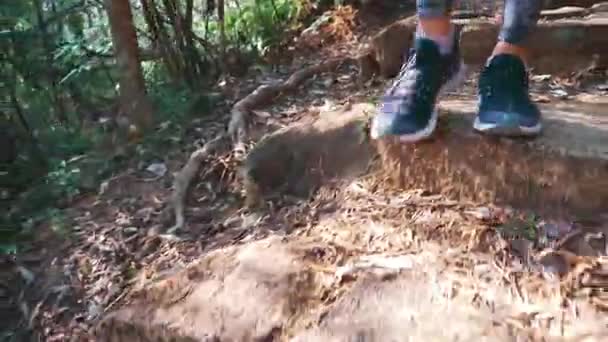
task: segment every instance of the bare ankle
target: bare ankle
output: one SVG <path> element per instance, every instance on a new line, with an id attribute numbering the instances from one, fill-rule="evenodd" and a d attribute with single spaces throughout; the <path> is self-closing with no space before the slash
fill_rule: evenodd
<path id="1" fill-rule="evenodd" d="M 421 19 L 417 28 L 416 36 L 420 38 L 426 38 L 434 41 L 437 45 L 441 54 L 446 55 L 452 52 L 454 45 L 454 36 L 455 32 L 454 27 L 450 20 L 450 17 L 446 16 L 445 17 L 421 18 Z"/>
<path id="2" fill-rule="evenodd" d="M 419 22 L 419 26 L 422 30 L 427 36 L 445 36 L 449 35 L 452 30 L 452 24 L 449 16 L 440 16 L 442 17 L 424 18 L 420 18 Z"/>
<path id="3" fill-rule="evenodd" d="M 520 58 L 527 65 L 528 53 L 526 48 L 522 46 L 516 45 L 511 44 L 506 42 L 498 42 L 493 50 L 492 55 L 493 56 L 500 54 L 509 54 L 514 55 Z"/>

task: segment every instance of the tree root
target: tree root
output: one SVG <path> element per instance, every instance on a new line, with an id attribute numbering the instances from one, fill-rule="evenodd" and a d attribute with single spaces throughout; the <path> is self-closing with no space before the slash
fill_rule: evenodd
<path id="1" fill-rule="evenodd" d="M 219 135 L 191 154 L 190 158 L 181 170 L 175 174 L 171 201 L 175 216 L 175 225 L 168 230 L 170 234 L 185 227 L 185 200 L 189 186 L 197 174 L 201 164 L 206 158 L 227 146 L 227 140 L 231 139 L 235 153 L 244 153 L 246 141 L 249 134 L 249 119 L 251 111 L 262 106 L 270 104 L 273 100 L 282 94 L 296 90 L 304 82 L 315 75 L 325 72 L 330 71 L 351 60 L 347 58 L 335 58 L 319 64 L 307 67 L 292 74 L 286 81 L 273 84 L 260 86 L 233 106 L 227 132 Z"/>
<path id="2" fill-rule="evenodd" d="M 184 166 L 179 172 L 175 174 L 173 186 L 173 192 L 171 200 L 173 206 L 175 217 L 175 225 L 168 230 L 168 233 L 171 234 L 185 227 L 185 217 L 184 213 L 185 209 L 185 200 L 189 186 L 196 175 L 202 162 L 211 155 L 222 149 L 226 145 L 227 139 L 227 135 L 223 133 L 208 142 L 202 147 L 193 152 Z"/>
<path id="3" fill-rule="evenodd" d="M 249 115 L 251 111 L 264 105 L 271 103 L 274 99 L 282 94 L 294 91 L 305 81 L 318 74 L 329 71 L 338 67 L 345 62 L 350 61 L 348 58 L 335 58 L 317 65 L 313 65 L 293 73 L 286 81 L 268 85 L 261 85 L 254 91 L 236 103 L 233 107 L 231 113 L 231 119 L 228 128 L 228 134 L 237 148 L 244 146 L 246 140 L 249 132 Z"/>

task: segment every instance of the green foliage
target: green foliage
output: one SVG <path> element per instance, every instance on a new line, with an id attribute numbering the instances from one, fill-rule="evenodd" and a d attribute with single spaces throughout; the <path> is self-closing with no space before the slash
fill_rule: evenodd
<path id="1" fill-rule="evenodd" d="M 503 237 L 507 239 L 516 239 L 521 238 L 529 240 L 535 242 L 538 238 L 538 224 L 539 218 L 534 215 L 528 215 L 506 223 L 496 228 L 501 235 Z"/>
<path id="2" fill-rule="evenodd" d="M 96 122 L 101 117 L 112 119 L 116 115 L 117 81 L 121 76 L 116 64 L 107 16 L 102 1 L 62 0 L 3 0 L 0 10 L 0 80 L 1 118 L 18 137 L 18 157 L 8 165 L 0 165 L 0 186 L 2 211 L 0 215 L 0 253 L 15 253 L 17 237 L 31 232 L 39 222 L 51 220 L 54 226 L 61 227 L 61 211 L 70 201 L 84 192 L 98 189 L 99 182 L 110 175 L 126 161 L 103 154 L 97 147 L 109 135 L 108 128 Z M 141 63 L 148 94 L 156 109 L 155 118 L 157 129 L 145 136 L 141 145 L 130 149 L 131 156 L 145 161 L 163 159 L 169 150 L 178 148 L 187 134 L 184 123 L 211 112 L 221 98 L 210 89 L 201 89 L 196 82 L 185 82 L 169 72 L 167 56 L 163 55 Z M 226 2 L 225 16 L 226 48 L 236 48 L 248 53 L 261 54 L 280 43 L 285 33 L 293 29 L 304 13 L 305 0 L 249 0 L 238 2 Z M 209 14 L 199 8 L 204 2 L 194 2 L 192 33 L 196 36 L 194 45 L 202 73 L 196 77 L 208 77 L 201 84 L 212 84 L 217 74 L 211 67 L 221 48 L 217 13 Z M 140 7 L 133 6 L 134 24 L 137 28 L 139 44 L 142 50 L 155 50 L 153 35 Z M 156 2 L 162 28 L 175 53 L 189 54 L 188 50 L 180 50 L 163 1 Z M 185 11 L 185 0 L 175 0 L 181 11 Z M 189 61 L 184 55 L 180 61 Z"/>
<path id="3" fill-rule="evenodd" d="M 233 41 L 238 46 L 242 45 L 251 48 L 259 53 L 263 53 L 270 47 L 281 39 L 283 33 L 294 24 L 299 17 L 303 8 L 301 2 L 292 0 L 254 0 L 247 3 L 240 8 L 235 8 L 227 11 L 226 22 L 226 29 Z"/>
<path id="4" fill-rule="evenodd" d="M 99 4 L 77 0 L 5 0 L 0 8 L 0 74 L 3 85 L 0 89 L 0 98 L 5 105 L 1 110 L 10 128 L 19 138 L 18 158 L 8 165 L 2 165 L 0 170 L 5 176 L 0 183 L 0 190 L 9 197 L 2 199 L 3 210 L 0 214 L 0 250 L 11 251 L 17 235 L 27 232 L 29 226 L 47 217 L 56 216 L 54 210 L 81 192 L 83 180 L 81 165 L 90 158 L 83 158 L 101 137 L 101 132 L 81 131 L 84 117 L 92 110 L 103 110 L 109 100 L 116 95 L 115 87 L 116 71 L 112 66 L 111 43 L 103 10 Z"/>
<path id="5" fill-rule="evenodd" d="M 67 127 L 60 125 L 52 125 L 46 130 L 42 130 L 38 136 L 42 146 L 47 146 L 48 150 L 45 151 L 47 155 L 52 163 L 58 160 L 63 160 L 63 158 L 78 155 L 87 152 L 93 145 L 94 141 L 97 137 L 89 135 L 85 135 L 75 127 Z"/>
<path id="6" fill-rule="evenodd" d="M 59 198 L 65 197 L 69 199 L 72 198 L 80 193 L 79 186 L 81 175 L 81 169 L 77 166 L 71 166 L 69 161 L 61 160 L 55 166 L 54 164 L 51 170 L 46 177 L 46 183 L 51 186 L 49 187 L 56 197 Z"/>

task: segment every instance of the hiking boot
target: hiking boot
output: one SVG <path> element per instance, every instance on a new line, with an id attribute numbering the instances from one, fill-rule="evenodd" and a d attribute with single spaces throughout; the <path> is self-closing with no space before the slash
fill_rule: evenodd
<path id="1" fill-rule="evenodd" d="M 540 111 L 530 98 L 529 93 L 528 75 L 524 63 L 519 57 L 508 54 L 500 54 L 491 58 L 480 74 L 478 95 L 479 93 L 478 115 L 474 122 L 474 129 L 480 132 L 494 135 L 509 136 L 534 136 L 540 133 L 542 128 Z"/>
<path id="2" fill-rule="evenodd" d="M 399 74 L 394 82 L 381 99 L 381 105 L 371 124 L 371 139 L 376 139 L 387 136 L 397 136 L 401 142 L 414 142 L 430 137 L 436 128 L 438 114 L 435 107 L 438 96 L 441 90 L 454 87 L 462 78 L 464 69 L 459 52 L 459 31 L 457 30 L 454 35 L 455 42 L 451 53 L 447 55 L 441 55 L 437 44 L 432 40 L 425 38 L 416 38 L 407 63 L 403 65 Z"/>

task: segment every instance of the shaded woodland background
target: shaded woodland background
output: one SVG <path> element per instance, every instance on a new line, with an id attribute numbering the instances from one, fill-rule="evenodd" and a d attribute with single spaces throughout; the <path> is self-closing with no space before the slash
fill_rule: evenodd
<path id="1" fill-rule="evenodd" d="M 131 142 L 146 143 L 158 137 L 157 123 L 172 123 L 172 134 L 179 136 L 180 122 L 193 113 L 200 115 L 219 99 L 213 88 L 225 77 L 242 76 L 251 65 L 268 65 L 290 39 L 318 13 L 333 5 L 334 1 L 284 0 L 29 0 L 5 0 L 0 7 L 0 63 L 2 104 L 0 115 L 0 158 L 1 244 L 4 251 L 14 250 L 15 235 L 26 233 L 39 220 L 50 216 L 80 193 L 95 188 L 98 180 L 106 176 L 124 160 Z"/>
<path id="2" fill-rule="evenodd" d="M 166 139 L 167 131 L 175 138 L 183 134 L 185 120 L 203 115 L 223 99 L 217 87 L 228 78 L 242 77 L 253 68 L 270 68 L 289 60 L 290 52 L 301 31 L 309 26 L 320 14 L 335 5 L 352 5 L 363 11 L 404 3 L 388 0 L 46 0 L 4 0 L 0 6 L 0 74 L 2 82 L 0 116 L 0 245 L 3 251 L 14 251 L 16 236 L 30 233 L 37 222 L 54 216 L 73 199 L 83 192 L 97 189 L 100 181 L 136 153 L 142 161 L 164 153 L 163 149 L 178 149 L 183 142 L 178 139 Z M 457 1 L 458 9 L 491 10 L 503 6 L 500 0 Z M 567 5 L 588 5 L 594 1 L 583 0 L 568 1 L 548 0 L 545 8 Z M 154 145 L 154 148 L 138 149 L 142 144 Z M 415 0 L 404 0 L 413 10 Z"/>
<path id="3" fill-rule="evenodd" d="M 444 102 L 448 126 L 434 143 L 413 149 L 398 144 L 393 151 L 374 146 L 366 137 L 368 119 L 390 76 L 380 64 L 399 66 L 415 27 L 415 0 L 1 0 L 0 5 L 0 287 L 0 340 L 89 341 L 98 322 L 103 331 L 132 342 L 132 333 L 166 335 L 166 323 L 159 327 L 148 311 L 132 305 L 139 297 L 148 308 L 189 308 L 178 319 L 210 336 L 254 331 L 270 341 L 281 334 L 302 333 L 360 334 L 361 329 L 332 328 L 345 317 L 363 317 L 372 329 L 391 326 L 392 303 L 400 303 L 400 311 L 421 307 L 422 319 L 377 332 L 402 336 L 425 328 L 426 313 L 439 311 L 462 318 L 451 330 L 460 337 L 475 331 L 478 320 L 443 308 L 441 300 L 454 308 L 453 294 L 466 293 L 461 306 L 472 314 L 508 304 L 501 327 L 492 316 L 487 329 L 540 336 L 580 331 L 605 330 L 599 315 L 590 317 L 574 299 L 588 301 L 606 312 L 606 263 L 596 258 L 608 254 L 606 214 L 580 218 L 542 213 L 543 206 L 560 207 L 565 197 L 567 206 L 598 210 L 606 197 L 603 159 L 578 159 L 579 145 L 562 156 L 544 150 L 579 144 L 600 152 L 607 123 L 600 117 L 608 89 L 602 49 L 608 1 L 596 9 L 572 8 L 545 14 L 540 25 L 545 28 L 566 17 L 578 25 L 550 26 L 548 43 L 534 45 L 550 62 L 573 63 L 562 75 L 533 69 L 530 91 L 534 99 L 553 112 L 551 133 L 537 145 L 482 141 L 470 135 L 469 110 L 474 107 L 475 77 L 470 77 L 460 92 Z M 456 18 L 472 18 L 465 51 L 487 56 L 496 36 L 493 18 L 504 0 L 455 0 Z M 593 16 L 601 20 L 572 55 L 546 53 L 546 46 L 570 46 Z M 598 0 L 544 0 L 545 9 L 573 6 L 589 7 Z M 205 316 L 205 312 L 238 312 L 208 326 L 188 323 Z M 113 320 L 111 312 L 144 313 L 138 319 Z M 421 289 L 419 296 L 382 282 L 393 282 L 400 276 L 405 289 Z M 215 294 L 207 301 L 191 294 L 196 287 Z M 522 301 L 543 307 L 532 319 Z M 396 262 L 395 273 L 374 272 Z M 447 292 L 425 294 L 438 283 Z M 228 308 L 241 293 L 249 299 Z M 289 305 L 274 315 L 277 301 Z M 185 267 L 201 261 L 199 272 Z M 562 124 L 555 113 L 569 114 Z M 400 167 L 421 160 L 414 169 Z M 269 318 L 268 333 L 259 328 Z"/>

